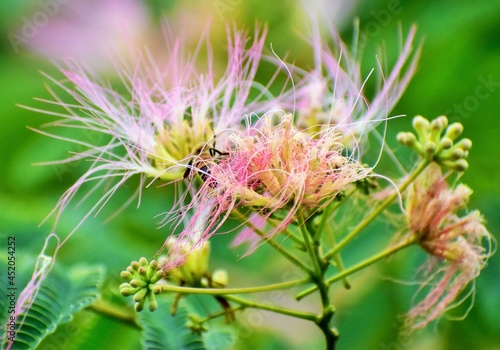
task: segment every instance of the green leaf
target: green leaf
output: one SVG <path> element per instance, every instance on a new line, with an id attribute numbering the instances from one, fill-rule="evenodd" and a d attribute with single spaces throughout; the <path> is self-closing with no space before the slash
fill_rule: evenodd
<path id="1" fill-rule="evenodd" d="M 207 350 L 228 350 L 233 349 L 236 341 L 236 337 L 234 333 L 231 329 L 219 329 L 211 327 L 208 332 L 203 333 L 203 340 Z"/>
<path id="2" fill-rule="evenodd" d="M 152 350 L 205 350 L 201 336 L 197 334 L 193 334 L 186 326 L 188 319 L 188 310 L 182 301 L 178 306 L 176 315 L 172 315 L 170 311 L 172 305 L 172 301 L 166 298 L 158 298 L 158 308 L 154 312 L 144 311 L 139 314 L 139 323 L 143 328 L 143 337 L 142 339 L 143 349 Z"/>
<path id="3" fill-rule="evenodd" d="M 98 298 L 98 286 L 104 272 L 98 267 L 78 266 L 68 269 L 64 269 L 59 266 L 55 266 L 42 283 L 31 308 L 26 312 L 21 314 L 16 322 L 16 337 L 11 349 L 35 349 L 47 335 L 54 332 L 59 325 L 71 321 L 74 314 L 91 304 Z M 0 334 L 2 338 L 2 349 L 6 348 L 8 343 L 4 328 Z M 7 315 L 7 309 L 1 309 L 2 315 Z"/>

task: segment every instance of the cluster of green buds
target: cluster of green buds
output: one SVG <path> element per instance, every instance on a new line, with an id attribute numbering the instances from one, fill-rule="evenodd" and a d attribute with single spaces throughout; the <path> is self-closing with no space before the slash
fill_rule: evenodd
<path id="1" fill-rule="evenodd" d="M 453 123 L 448 126 L 448 120 L 445 116 L 441 116 L 435 119 L 431 122 L 421 116 L 416 116 L 413 120 L 413 128 L 415 129 L 417 136 L 410 132 L 402 132 L 397 135 L 398 142 L 409 147 L 422 157 L 428 161 L 433 161 L 445 167 L 455 171 L 462 172 L 468 168 L 467 158 L 469 151 L 472 146 L 472 140 L 465 138 L 455 142 L 458 137 L 463 131 L 463 127 L 461 123 Z"/>
<path id="2" fill-rule="evenodd" d="M 216 270 L 212 273 L 208 273 L 208 263 L 210 251 L 210 245 L 208 241 L 204 244 L 199 246 L 194 246 L 189 243 L 185 243 L 182 247 L 176 246 L 179 250 L 171 250 L 169 255 L 159 257 L 158 261 L 152 260 L 149 264 L 146 258 L 142 258 L 138 261 L 134 261 L 119 275 L 127 281 L 119 287 L 120 293 L 124 296 L 130 296 L 134 295 L 135 307 L 136 311 L 142 311 L 148 300 L 150 311 L 154 311 L 158 305 L 155 296 L 163 292 L 169 291 L 167 282 L 187 287 L 210 288 L 223 288 L 227 286 L 228 280 L 228 273 L 224 270 Z M 176 242 L 174 237 L 167 242 L 167 249 L 170 249 Z"/>
<path id="3" fill-rule="evenodd" d="M 135 306 L 135 310 L 139 312 L 143 310 L 147 299 L 149 303 L 149 310 L 154 311 L 158 305 L 155 296 L 161 293 L 162 289 L 161 285 L 155 284 L 166 276 L 158 262 L 153 260 L 148 264 L 147 259 L 143 257 L 138 261 L 140 262 L 134 261 L 128 266 L 126 270 L 121 272 L 120 276 L 128 282 L 119 286 L 120 292 L 123 296 L 129 296 L 134 295 Z"/>

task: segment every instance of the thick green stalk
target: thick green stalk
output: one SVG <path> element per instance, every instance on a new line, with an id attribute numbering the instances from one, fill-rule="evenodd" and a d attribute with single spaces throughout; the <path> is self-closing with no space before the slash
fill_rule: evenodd
<path id="1" fill-rule="evenodd" d="M 306 247 L 314 266 L 314 275 L 310 276 L 312 277 L 317 289 L 319 289 L 322 306 L 322 313 L 315 322 L 323 333 L 326 341 L 327 350 L 331 350 L 334 349 L 338 335 L 330 326 L 331 320 L 335 314 L 335 309 L 329 298 L 329 288 L 327 283 L 325 283 L 325 274 L 327 266 L 328 266 L 326 262 L 321 260 L 319 252 L 319 240 L 312 240 L 312 236 L 307 229 L 303 216 L 298 216 L 298 224 L 301 230 Z"/>
<path id="2" fill-rule="evenodd" d="M 329 285 L 346 277 L 352 274 L 373 264 L 378 261 L 395 253 L 415 243 L 419 239 L 415 236 L 412 237 L 402 242 L 395 246 L 389 248 L 377 254 L 354 266 L 326 280 L 326 284 Z M 315 291 L 319 287 L 312 287 L 296 295 L 296 299 L 299 300 L 310 294 Z"/>
<path id="3" fill-rule="evenodd" d="M 314 282 L 319 281 L 322 275 L 322 268 L 321 264 L 319 260 L 319 255 L 317 255 L 317 249 L 315 248 L 316 242 L 313 242 L 310 234 L 307 230 L 303 217 L 299 215 L 298 220 L 298 224 L 301 231 L 306 249 L 311 261 L 313 265 L 313 273 L 311 276 L 316 277 Z"/>
<path id="4" fill-rule="evenodd" d="M 330 251 L 325 254 L 324 259 L 329 260 L 338 252 L 343 248 L 350 242 L 380 214 L 391 204 L 398 195 L 398 194 L 403 192 L 415 179 L 430 163 L 429 161 L 423 161 L 408 177 L 398 189 L 398 191 L 396 191 L 388 197 L 386 199 L 382 204 L 377 207 L 357 226 L 343 239 L 334 247 Z"/>

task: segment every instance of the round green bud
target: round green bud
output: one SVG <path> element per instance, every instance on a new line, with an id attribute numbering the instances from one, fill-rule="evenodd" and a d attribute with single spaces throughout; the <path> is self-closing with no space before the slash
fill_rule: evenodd
<path id="1" fill-rule="evenodd" d="M 427 141 L 424 146 L 424 151 L 426 155 L 430 157 L 433 156 L 436 150 L 436 145 L 435 143 L 431 141 Z"/>
<path id="2" fill-rule="evenodd" d="M 228 285 L 228 275 L 227 271 L 223 270 L 216 270 L 212 275 L 212 282 L 215 288 L 222 288 Z"/>
<path id="3" fill-rule="evenodd" d="M 137 271 L 139 268 L 140 267 L 139 262 L 135 261 L 133 261 L 130 266 L 131 266 L 131 268 L 135 271 Z"/>
<path id="4" fill-rule="evenodd" d="M 136 292 L 139 290 L 136 288 L 120 288 L 120 294 L 126 297 L 136 294 Z"/>
<path id="5" fill-rule="evenodd" d="M 130 281 L 130 285 L 135 288 L 142 287 L 146 286 L 148 284 L 143 280 L 137 279 L 133 279 Z"/>
<path id="6" fill-rule="evenodd" d="M 144 308 L 144 303 L 145 305 L 144 301 L 139 301 L 141 302 L 136 302 L 135 307 L 136 312 L 141 312 Z"/>
<path id="7" fill-rule="evenodd" d="M 413 147 L 417 142 L 416 137 L 414 134 L 407 132 L 401 132 L 397 134 L 397 140 L 402 144 L 409 147 Z"/>
<path id="8" fill-rule="evenodd" d="M 121 278 L 126 280 L 129 281 L 133 278 L 133 275 L 128 271 L 122 271 L 120 274 L 120 276 Z"/>
<path id="9" fill-rule="evenodd" d="M 452 170 L 459 172 L 464 172 L 468 167 L 468 162 L 464 159 L 458 159 L 460 160 L 449 161 L 445 161 L 441 162 L 442 165 Z"/>
<path id="10" fill-rule="evenodd" d="M 203 277 L 200 279 L 200 283 L 202 287 L 207 288 L 209 287 L 209 282 L 207 278 L 206 277 Z"/>
<path id="11" fill-rule="evenodd" d="M 446 137 L 450 138 L 451 140 L 455 140 L 463 131 L 463 125 L 460 123 L 454 123 L 450 125 L 447 130 L 445 136 Z"/>
<path id="12" fill-rule="evenodd" d="M 454 149 L 450 156 L 450 157 L 452 160 L 456 160 L 460 159 L 465 158 L 465 153 L 462 148 L 458 148 Z"/>
<path id="13" fill-rule="evenodd" d="M 158 270 L 160 271 L 156 271 L 156 273 L 151 277 L 150 282 L 151 283 L 153 284 L 157 282 L 161 279 L 165 277 L 165 272 L 162 270 Z"/>
<path id="14" fill-rule="evenodd" d="M 150 312 L 152 312 L 156 310 L 158 306 L 158 304 L 154 295 L 155 294 L 149 294 L 148 296 L 149 306 L 148 308 Z"/>
<path id="15" fill-rule="evenodd" d="M 440 142 L 441 149 L 446 150 L 446 149 L 450 149 L 453 145 L 453 141 L 449 138 L 447 137 L 443 137 Z"/>
<path id="16" fill-rule="evenodd" d="M 139 266 L 138 273 L 142 276 L 146 276 L 147 274 L 147 270 L 146 268 L 141 266 L 140 268 Z"/>
<path id="17" fill-rule="evenodd" d="M 458 142 L 457 142 L 455 146 L 460 148 L 466 151 L 470 150 L 472 147 L 472 141 L 470 140 L 471 139 L 466 138 L 462 139 Z"/>
<path id="18" fill-rule="evenodd" d="M 444 116 L 440 116 L 432 121 L 431 124 L 431 129 L 440 133 L 447 127 L 448 123 L 448 119 Z"/>
<path id="19" fill-rule="evenodd" d="M 160 294 L 162 290 L 161 286 L 159 285 L 150 284 L 149 286 L 148 284 L 149 291 L 150 289 L 152 293 L 156 295 Z"/>
<path id="20" fill-rule="evenodd" d="M 141 257 L 139 261 L 140 266 L 144 266 L 144 267 L 148 265 L 148 262 L 146 258 L 142 257 Z"/>
<path id="21" fill-rule="evenodd" d="M 148 293 L 148 289 L 146 288 L 141 288 L 134 296 L 134 301 L 138 302 L 143 300 L 147 294 Z"/>
<path id="22" fill-rule="evenodd" d="M 427 132 L 430 130 L 430 124 L 428 120 L 421 116 L 417 116 L 413 118 L 413 123 L 412 123 L 415 130 L 417 130 Z"/>
<path id="23" fill-rule="evenodd" d="M 152 260 L 149 265 L 151 269 L 157 270 L 159 268 L 159 264 L 158 261 L 154 260 Z"/>

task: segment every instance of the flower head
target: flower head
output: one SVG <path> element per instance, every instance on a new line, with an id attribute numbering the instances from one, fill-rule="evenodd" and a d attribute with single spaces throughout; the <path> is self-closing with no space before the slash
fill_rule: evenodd
<path id="1" fill-rule="evenodd" d="M 360 52 L 350 52 L 333 27 L 330 34 L 335 44 L 334 50 L 320 37 L 319 30 L 315 26 L 311 41 L 311 45 L 314 52 L 315 65 L 312 70 L 298 70 L 300 77 L 295 100 L 286 107 L 290 108 L 296 106 L 297 114 L 297 125 L 302 129 L 313 128 L 319 130 L 334 125 L 337 132 L 343 134 L 343 141 L 346 145 L 350 145 L 361 136 L 374 128 L 380 122 L 386 120 L 407 87 L 415 71 L 420 49 L 412 55 L 413 44 L 416 28 L 412 27 L 406 40 L 402 45 L 402 50 L 396 62 L 390 71 L 386 72 L 382 67 L 383 63 L 378 61 L 379 83 L 372 98 L 368 97 L 365 92 L 365 84 L 375 70 L 373 68 L 368 76 L 363 77 L 361 70 Z M 359 44 L 356 37 L 353 46 L 357 51 Z"/>
<path id="2" fill-rule="evenodd" d="M 274 123 L 273 115 L 266 115 L 253 127 L 249 127 L 246 132 L 234 133 L 229 137 L 231 152 L 211 168 L 204 183 L 197 196 L 195 211 L 202 213 L 208 207 L 212 208 L 212 213 L 202 238 L 206 238 L 215 227 L 219 227 L 218 219 L 221 214 L 227 215 L 237 206 L 254 207 L 265 219 L 283 208 L 284 215 L 277 228 L 271 234 L 291 223 L 299 209 L 304 213 L 317 210 L 334 200 L 336 196 L 350 184 L 367 176 L 370 170 L 362 166 L 355 160 L 343 154 L 343 147 L 333 128 L 324 131 L 319 134 L 309 134 L 295 128 L 291 114 L 283 115 L 279 123 Z M 193 223 L 198 219 L 195 213 Z"/>
<path id="3" fill-rule="evenodd" d="M 197 54 L 188 57 L 181 38 L 167 41 L 169 57 L 164 65 L 159 65 L 149 56 L 139 57 L 135 67 L 118 68 L 123 86 L 117 89 L 102 81 L 90 70 L 70 60 L 62 70 L 72 86 L 52 80 L 67 92 L 76 102 L 66 103 L 56 96 L 57 104 L 65 109 L 64 113 L 45 112 L 62 118 L 50 125 L 83 130 L 88 140 L 70 139 L 40 131 L 46 135 L 72 142 L 86 150 L 65 160 L 52 163 L 60 164 L 82 159 L 91 160 L 88 171 L 62 196 L 56 209 L 60 213 L 83 184 L 91 182 L 99 186 L 106 180 L 116 180 L 97 205 L 102 205 L 127 179 L 139 173 L 143 178 L 162 179 L 168 181 L 183 180 L 186 168 L 190 168 L 194 158 L 213 144 L 216 134 L 219 144 L 223 144 L 229 130 L 239 129 L 245 114 L 267 111 L 267 102 L 262 97 L 267 94 L 261 92 L 257 98 L 250 97 L 251 89 L 265 89 L 255 87 L 253 80 L 259 65 L 266 33 L 258 30 L 248 48 L 246 32 L 229 33 L 227 69 L 218 80 L 215 76 L 211 48 L 207 43 L 208 59 L 207 70 L 201 73 L 196 67 Z"/>
<path id="4" fill-rule="evenodd" d="M 407 328 L 412 329 L 423 328 L 431 321 L 441 316 L 464 288 L 478 276 L 481 270 L 485 266 L 490 254 L 489 250 L 483 246 L 485 239 L 488 243 L 492 240 L 490 234 L 483 225 L 483 219 L 478 211 L 474 211 L 464 216 L 459 216 L 459 211 L 464 208 L 472 192 L 466 185 L 458 185 L 454 189 L 450 189 L 437 164 L 431 164 L 426 173 L 419 177 L 408 194 L 406 207 L 409 230 L 409 235 L 416 235 L 420 245 L 430 256 L 424 267 L 424 272 L 428 278 L 427 283 L 433 282 L 430 293 L 408 313 L 406 323 Z M 440 276 L 440 280 L 434 283 Z"/>

